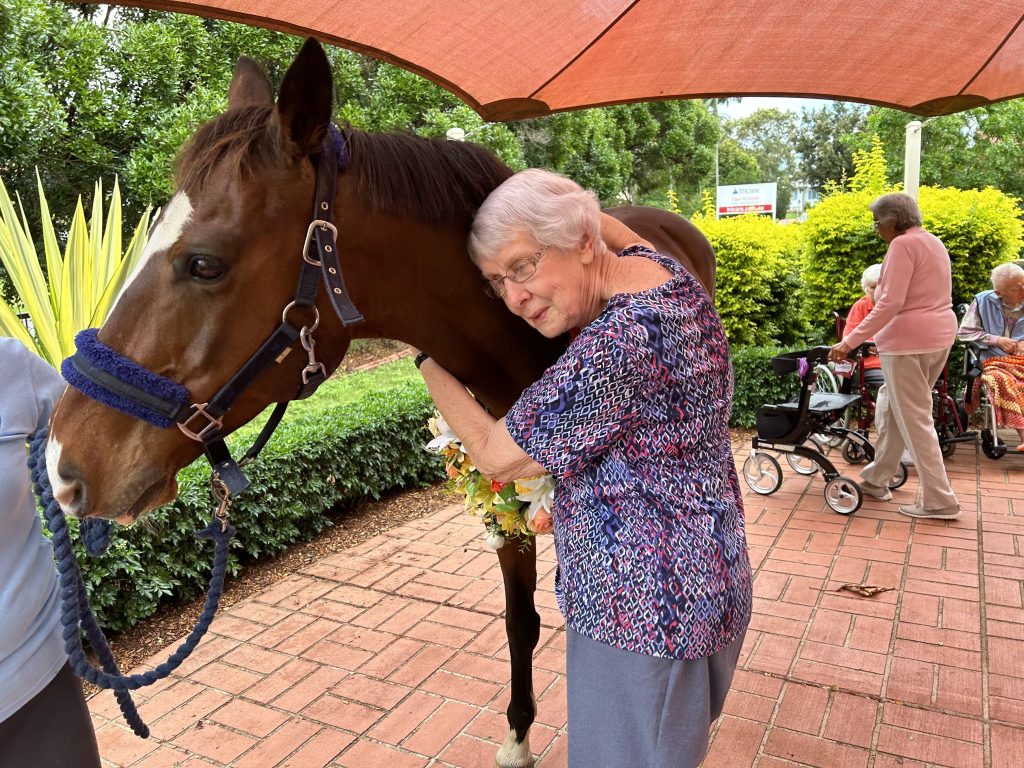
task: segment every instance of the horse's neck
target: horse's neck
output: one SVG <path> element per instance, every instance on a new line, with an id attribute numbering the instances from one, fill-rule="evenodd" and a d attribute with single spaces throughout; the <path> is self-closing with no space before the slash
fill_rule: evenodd
<path id="1" fill-rule="evenodd" d="M 340 246 L 344 273 L 354 301 L 367 321 L 353 330 L 357 336 L 398 339 L 425 351 L 467 385 L 494 412 L 503 413 L 526 386 L 538 378 L 564 347 L 563 342 L 546 340 L 498 302 L 483 295 L 480 275 L 466 256 L 466 230 L 431 226 L 418 222 L 365 213 L 357 215 L 350 208 L 350 215 L 343 214 Z"/>

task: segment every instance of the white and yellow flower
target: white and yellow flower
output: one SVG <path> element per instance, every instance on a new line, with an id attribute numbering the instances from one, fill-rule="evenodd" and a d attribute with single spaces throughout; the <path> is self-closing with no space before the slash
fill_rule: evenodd
<path id="1" fill-rule="evenodd" d="M 426 450 L 444 456 L 446 473 L 452 490 L 463 495 L 465 508 L 471 513 L 482 518 L 487 532 L 485 544 L 494 549 L 499 549 L 510 538 L 518 538 L 527 545 L 530 538 L 539 533 L 552 533 L 551 513 L 555 483 L 551 475 L 544 475 L 503 484 L 483 477 L 467 453 L 462 443 L 441 415 L 437 413 L 428 422 L 428 427 L 435 438 L 426 445 Z"/>

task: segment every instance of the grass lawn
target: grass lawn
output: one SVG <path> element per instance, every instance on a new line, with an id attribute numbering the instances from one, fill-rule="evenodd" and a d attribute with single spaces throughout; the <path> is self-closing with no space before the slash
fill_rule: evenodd
<path id="1" fill-rule="evenodd" d="M 375 393 L 383 392 L 405 383 L 423 383 L 410 356 L 374 368 L 349 374 L 333 376 L 318 389 L 316 393 L 306 400 L 297 400 L 290 403 L 285 418 L 286 422 L 291 419 L 316 413 L 324 403 L 347 404 L 357 402 Z M 229 442 L 247 445 L 253 441 L 274 407 L 270 407 L 233 435 Z"/>

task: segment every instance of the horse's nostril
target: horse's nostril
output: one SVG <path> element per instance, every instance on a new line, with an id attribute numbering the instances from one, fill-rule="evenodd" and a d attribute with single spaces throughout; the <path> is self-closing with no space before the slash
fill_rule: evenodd
<path id="1" fill-rule="evenodd" d="M 54 498 L 66 513 L 77 517 L 82 515 L 87 508 L 88 498 L 88 488 L 80 474 L 71 463 L 65 460 L 60 460 L 59 447 L 52 453 L 48 445 L 47 469 Z"/>
<path id="2" fill-rule="evenodd" d="M 67 510 L 71 515 L 79 516 L 85 508 L 87 494 L 86 487 L 83 482 L 76 480 L 71 483 L 72 492 L 72 498 Z"/>

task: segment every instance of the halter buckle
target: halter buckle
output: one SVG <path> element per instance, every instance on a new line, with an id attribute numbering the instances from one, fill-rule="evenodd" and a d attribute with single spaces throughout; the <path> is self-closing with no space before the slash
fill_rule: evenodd
<path id="1" fill-rule="evenodd" d="M 303 247 L 303 259 L 312 266 L 320 267 L 322 262 L 318 259 L 314 260 L 309 257 L 309 249 L 314 237 L 314 231 L 316 227 L 320 227 L 324 231 L 331 230 L 335 242 L 337 239 L 338 228 L 329 221 L 321 219 L 314 219 L 308 227 Z"/>
<path id="2" fill-rule="evenodd" d="M 184 421 L 177 423 L 178 428 L 188 437 L 199 442 L 205 442 L 210 431 L 219 431 L 223 425 L 222 419 L 213 416 L 205 410 L 209 403 L 191 404 L 193 411 Z M 200 415 L 207 420 L 207 424 L 197 432 L 189 428 L 188 425 L 195 417 Z"/>

